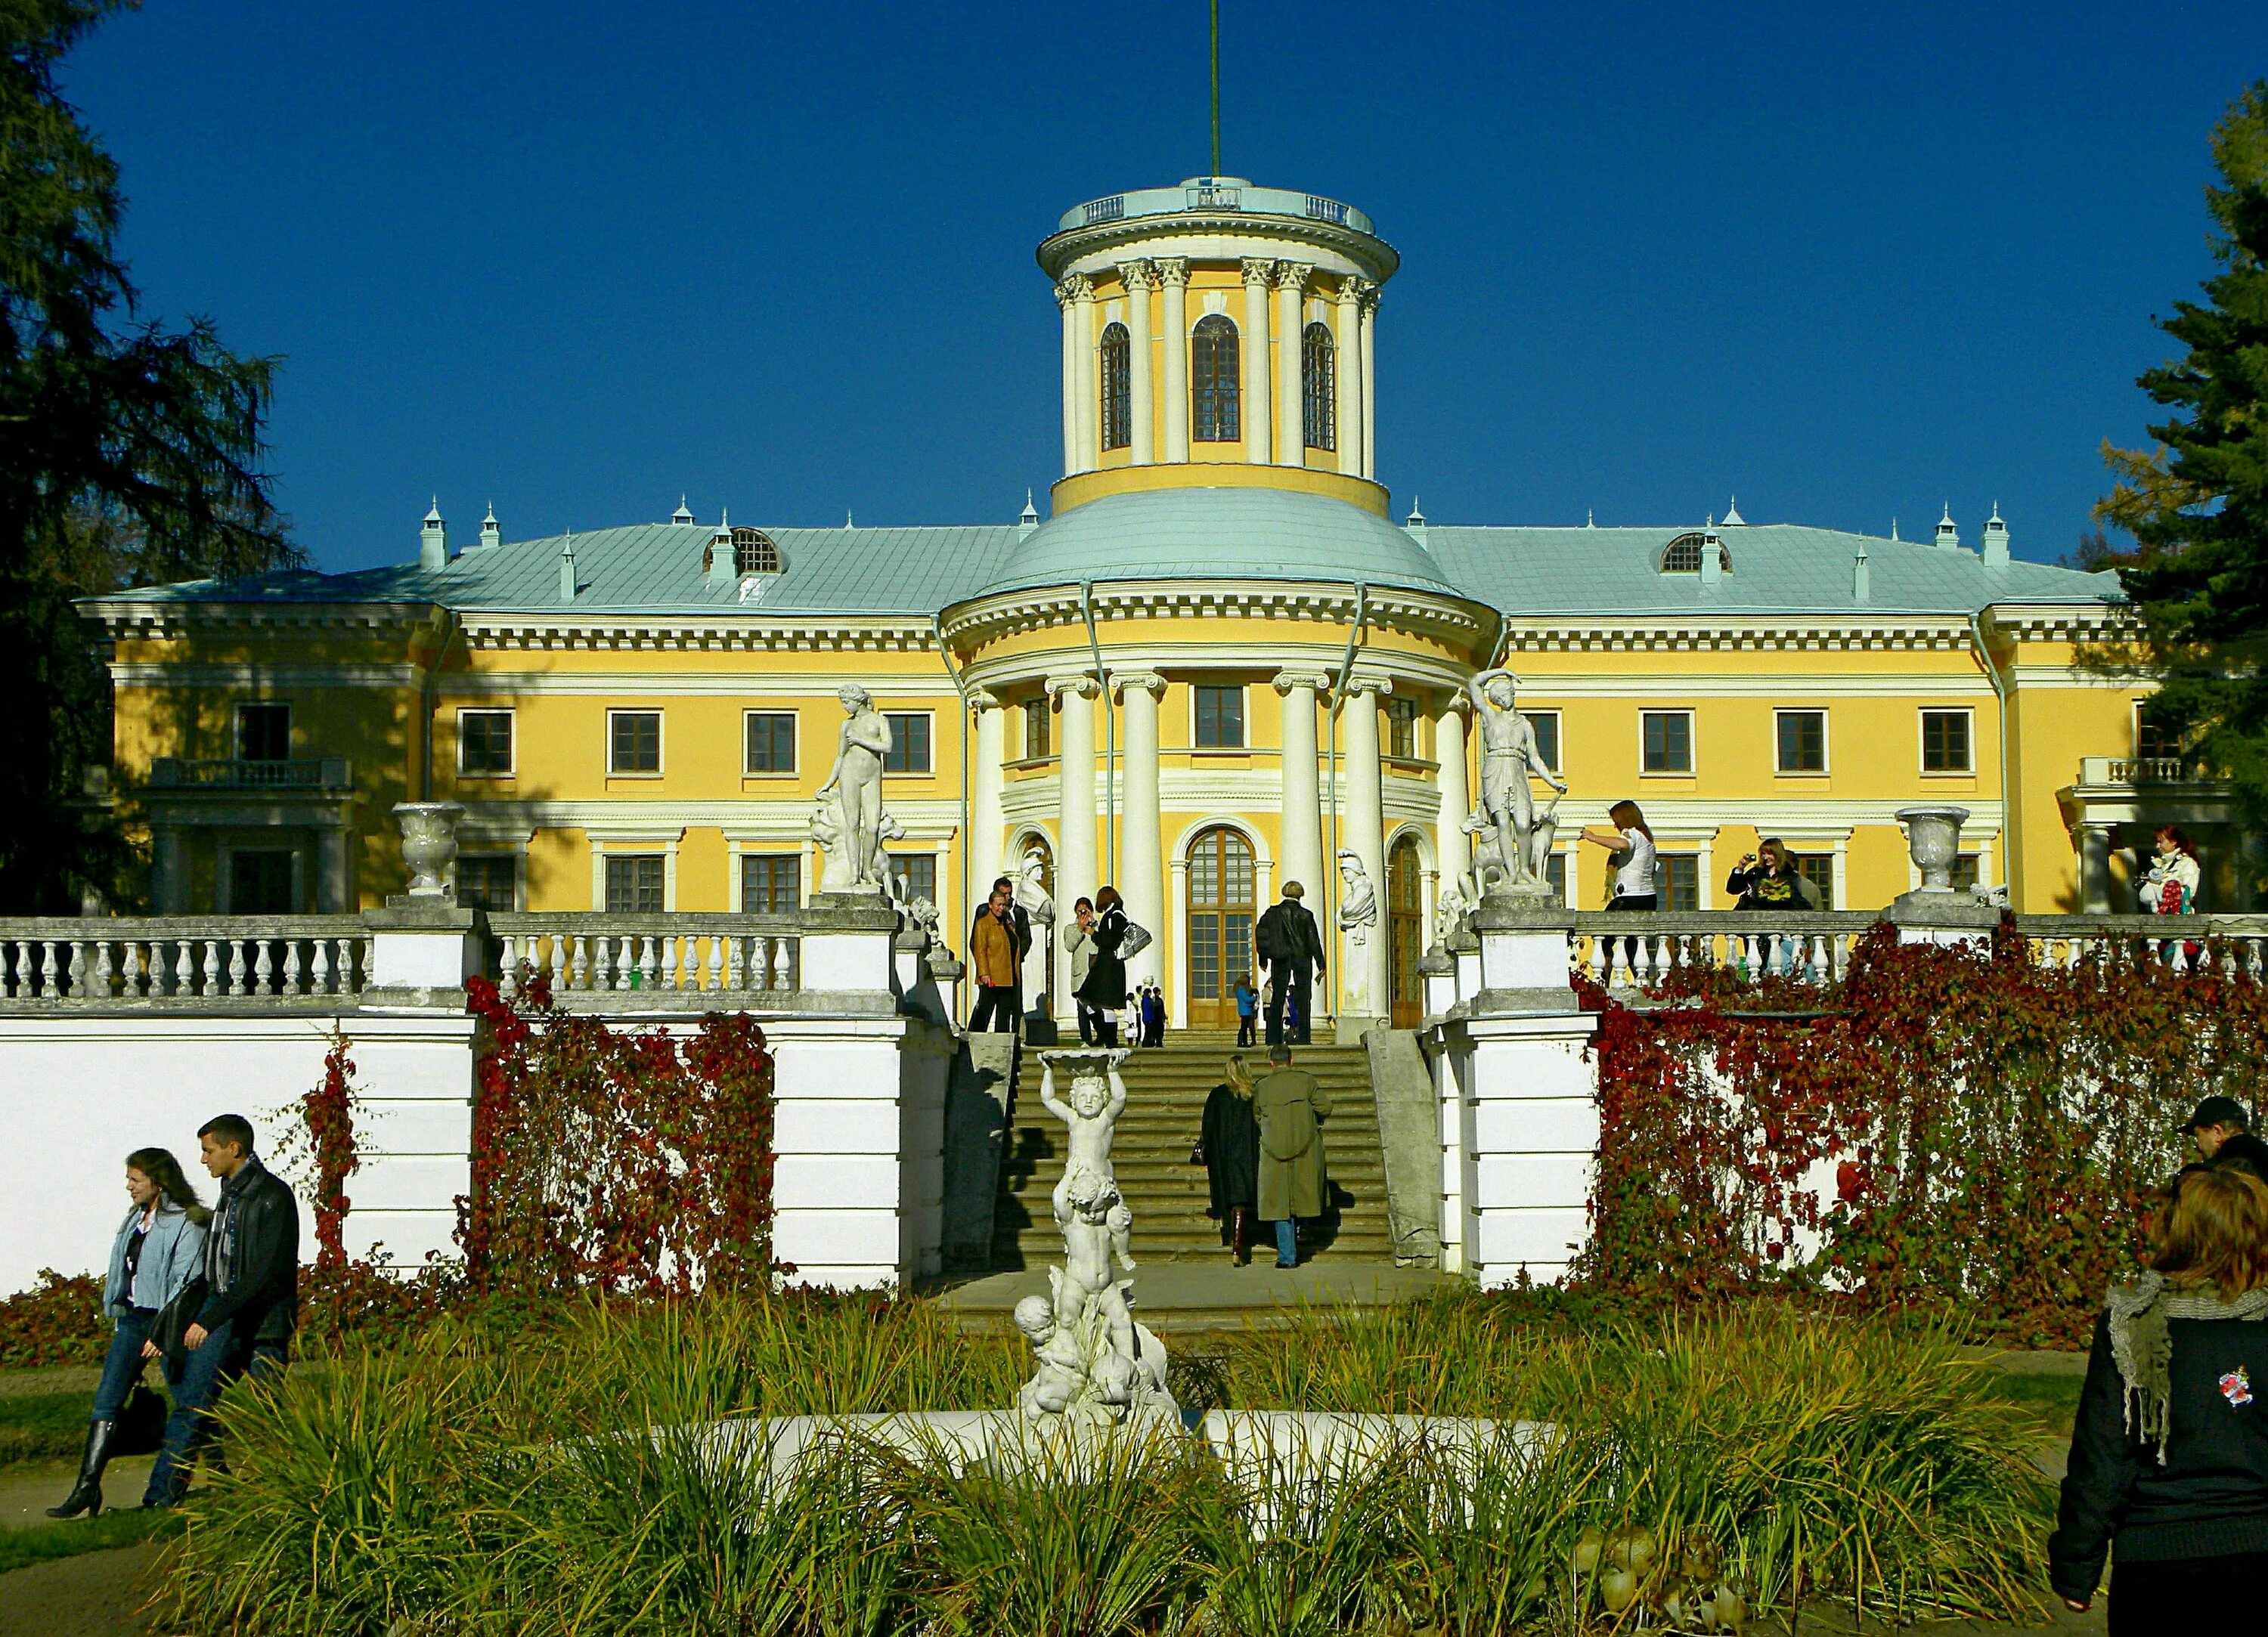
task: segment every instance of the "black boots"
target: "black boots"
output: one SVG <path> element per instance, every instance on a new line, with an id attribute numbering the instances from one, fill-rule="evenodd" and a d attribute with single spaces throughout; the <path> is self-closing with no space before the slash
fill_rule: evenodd
<path id="1" fill-rule="evenodd" d="M 85 1513 L 90 1516 L 99 1515 L 103 1503 L 99 1480 L 108 1458 L 116 1423 L 112 1420 L 91 1421 L 77 1479 L 73 1490 L 61 1505 L 45 1509 L 48 1517 L 72 1518 Z"/>

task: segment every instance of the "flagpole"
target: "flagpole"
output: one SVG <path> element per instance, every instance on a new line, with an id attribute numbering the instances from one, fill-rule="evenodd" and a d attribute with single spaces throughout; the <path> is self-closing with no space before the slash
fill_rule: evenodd
<path id="1" fill-rule="evenodd" d="M 1219 65 L 1219 0 L 1211 0 L 1211 175 L 1218 177 L 1222 172 L 1220 137 Z"/>

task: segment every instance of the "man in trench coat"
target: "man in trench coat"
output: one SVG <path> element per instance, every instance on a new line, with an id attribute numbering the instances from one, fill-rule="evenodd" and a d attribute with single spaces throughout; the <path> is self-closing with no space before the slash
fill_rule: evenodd
<path id="1" fill-rule="evenodd" d="M 1252 1105 L 1260 1131 L 1257 1215 L 1274 1222 L 1280 1267 L 1296 1266 L 1298 1260 L 1296 1219 L 1320 1217 L 1323 1213 L 1327 1177 L 1321 1127 L 1331 1107 L 1327 1095 L 1314 1075 L 1292 1066 L 1292 1048 L 1278 1043 L 1270 1047 L 1271 1071 L 1256 1083 Z"/>

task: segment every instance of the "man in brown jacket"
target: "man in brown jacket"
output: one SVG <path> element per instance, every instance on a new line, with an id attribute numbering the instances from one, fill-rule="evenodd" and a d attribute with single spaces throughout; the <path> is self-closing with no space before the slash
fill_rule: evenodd
<path id="1" fill-rule="evenodd" d="M 1005 878 L 996 883 L 985 908 L 977 916 L 970 936 L 971 967 L 979 993 L 968 1024 L 971 1031 L 1012 1032 L 1017 1017 L 1020 954 L 1011 885 Z"/>
<path id="2" fill-rule="evenodd" d="M 1292 1067 L 1291 1046 L 1279 1043 L 1270 1047 L 1270 1072 L 1257 1083 L 1252 1102 L 1260 1133 L 1257 1215 L 1274 1222 L 1280 1268 L 1296 1266 L 1298 1260 L 1296 1219 L 1320 1217 L 1323 1213 L 1327 1174 L 1320 1126 L 1331 1111 L 1329 1097 L 1314 1075 Z"/>

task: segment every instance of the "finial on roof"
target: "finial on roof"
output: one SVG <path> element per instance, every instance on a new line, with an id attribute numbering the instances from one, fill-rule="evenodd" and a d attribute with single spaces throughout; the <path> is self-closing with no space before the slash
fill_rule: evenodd
<path id="1" fill-rule="evenodd" d="M 846 506 L 845 522 L 843 526 L 846 531 L 853 530 L 854 525 L 851 510 Z"/>
<path id="2" fill-rule="evenodd" d="M 436 570 L 445 568 L 449 561 L 446 525 L 438 507 L 437 495 L 423 520 L 420 533 L 420 568 L 428 570 Z"/>
<path id="3" fill-rule="evenodd" d="M 1866 604 L 1871 601 L 1870 566 L 1863 537 L 1859 543 L 1853 563 L 1852 601 L 1858 604 Z"/>
<path id="4" fill-rule="evenodd" d="M 1725 526 L 1745 526 L 1745 521 L 1737 511 L 1737 497 L 1733 496 L 1727 513 L 1722 520 Z"/>
<path id="5" fill-rule="evenodd" d="M 1891 523 L 1889 539 L 1893 541 L 1900 540 L 1897 521 L 1894 514 Z"/>
<path id="6" fill-rule="evenodd" d="M 1957 548 L 1961 546 L 1958 526 L 1951 518 L 1949 505 L 1948 502 L 1940 523 L 1936 525 L 1934 543 L 1940 547 Z"/>
<path id="7" fill-rule="evenodd" d="M 557 601 L 571 604 L 576 598 L 578 590 L 571 526 L 565 531 L 562 548 L 557 560 Z"/>
<path id="8" fill-rule="evenodd" d="M 2006 567 L 2010 560 L 2010 536 L 2006 524 L 1999 516 L 1996 501 L 1992 508 L 1992 515 L 1983 531 L 1981 545 L 1984 563 L 1990 568 Z"/>
<path id="9" fill-rule="evenodd" d="M 480 526 L 479 543 L 483 547 L 499 545 L 501 540 L 500 525 L 495 514 L 492 499 L 487 504 L 486 514 Z"/>
<path id="10" fill-rule="evenodd" d="M 1417 497 L 1413 495 L 1410 510 L 1403 525 L 1404 531 L 1422 545 L 1427 544 L 1427 521 Z"/>
<path id="11" fill-rule="evenodd" d="M 1595 528 L 1594 510 L 1587 507 L 1587 515 L 1586 528 Z"/>
<path id="12" fill-rule="evenodd" d="M 1033 498 L 1033 492 L 1027 488 L 1026 504 L 1019 518 L 1018 526 L 1020 539 L 1028 536 L 1039 527 L 1039 518 Z"/>
<path id="13" fill-rule="evenodd" d="M 681 492 L 680 504 L 669 519 L 674 525 L 688 526 L 696 522 L 695 515 L 687 504 L 685 494 Z"/>
<path id="14" fill-rule="evenodd" d="M 443 521 L 438 507 L 438 494 L 433 496 L 424 520 L 430 523 L 436 523 Z"/>

